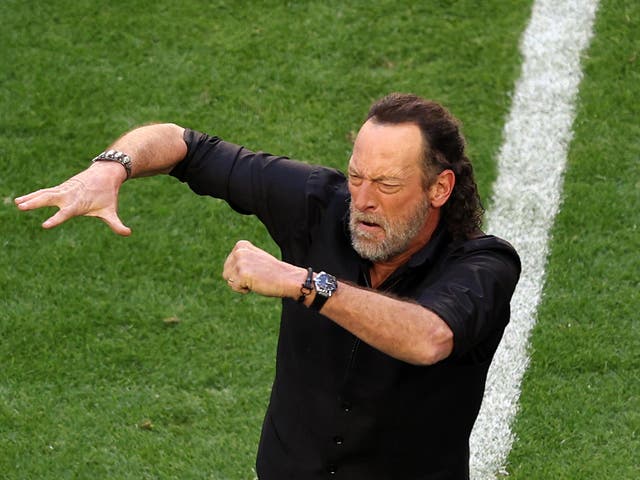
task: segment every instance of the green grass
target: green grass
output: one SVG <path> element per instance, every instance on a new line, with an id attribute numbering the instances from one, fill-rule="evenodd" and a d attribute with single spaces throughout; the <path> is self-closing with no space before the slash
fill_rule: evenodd
<path id="1" fill-rule="evenodd" d="M 117 237 L 95 219 L 78 219 L 49 232 L 39 226 L 52 211 L 17 212 L 10 199 L 37 188 L 56 184 L 87 165 L 89 159 L 125 130 L 149 121 L 170 121 L 220 135 L 248 146 L 342 168 L 348 159 L 351 133 L 358 128 L 371 101 L 390 91 L 410 91 L 445 102 L 464 122 L 483 191 L 488 193 L 494 176 L 493 157 L 499 146 L 502 121 L 509 107 L 509 94 L 518 72 L 517 42 L 529 13 L 529 2 L 428 2 L 308 2 L 285 6 L 280 2 L 95 2 L 91 1 L 22 2 L 6 0 L 0 7 L 4 26 L 0 33 L 0 155 L 4 167 L 0 176 L 0 235 L 2 246 L 0 266 L 0 478 L 176 478 L 251 479 L 259 433 L 273 373 L 279 311 L 278 301 L 230 293 L 220 278 L 223 261 L 237 239 L 246 238 L 275 252 L 265 230 L 253 219 L 236 215 L 222 202 L 199 198 L 173 179 L 157 178 L 129 182 L 121 192 L 120 214 L 134 234 L 126 239 Z M 179 324 L 165 324 L 169 317 L 178 317 Z"/>
<path id="2" fill-rule="evenodd" d="M 220 279 L 223 260 L 237 239 L 246 238 L 275 252 L 265 230 L 251 218 L 238 216 L 218 200 L 198 198 L 173 179 L 156 178 L 126 183 L 121 194 L 121 217 L 134 231 L 132 238 L 119 238 L 94 219 L 77 219 L 50 232 L 39 225 L 52 211 L 18 212 L 11 202 L 15 196 L 62 181 L 80 169 L 123 131 L 149 121 L 174 121 L 259 149 L 343 168 L 349 155 L 350 140 L 372 100 L 392 90 L 410 91 L 442 101 L 463 120 L 482 194 L 488 198 L 511 89 L 519 72 L 518 41 L 529 15 L 530 1 L 470 1 L 280 2 L 59 1 L 53 2 L 4 0 L 0 5 L 0 161 L 0 409 L 0 479 L 112 478 L 251 479 L 259 432 L 272 378 L 279 306 L 274 300 L 232 294 Z M 568 174 L 564 208 L 556 229 L 544 304 L 534 338 L 532 368 L 526 380 L 516 448 L 510 460 L 514 478 L 634 478 L 638 445 L 638 261 L 638 127 L 632 111 L 638 100 L 638 9 L 631 1 L 603 2 L 598 35 L 590 54 Z"/>
<path id="3" fill-rule="evenodd" d="M 510 458 L 510 479 L 640 479 L 640 325 L 637 318 L 640 307 L 640 129 L 637 112 L 640 95 L 640 4 L 606 0 L 601 6 L 596 24 L 596 34 L 584 63 L 585 74 L 580 93 L 578 114 L 565 182 L 563 208 L 556 221 L 544 296 L 532 342 L 532 362 L 524 383 L 521 411 L 515 428 L 519 438 Z"/>

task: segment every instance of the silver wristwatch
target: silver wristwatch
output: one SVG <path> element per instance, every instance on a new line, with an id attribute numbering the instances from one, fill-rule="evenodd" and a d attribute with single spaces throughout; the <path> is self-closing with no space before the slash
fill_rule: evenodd
<path id="1" fill-rule="evenodd" d="M 325 272 L 321 271 L 315 276 L 313 281 L 316 293 L 315 297 L 310 307 L 318 312 L 327 300 L 329 298 L 334 294 L 338 287 L 336 277 Z"/>

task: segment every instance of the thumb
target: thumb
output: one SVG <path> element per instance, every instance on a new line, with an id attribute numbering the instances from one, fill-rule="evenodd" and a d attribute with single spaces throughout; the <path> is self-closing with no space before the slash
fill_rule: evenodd
<path id="1" fill-rule="evenodd" d="M 130 228 L 124 225 L 116 213 L 112 213 L 107 215 L 100 217 L 109 227 L 113 232 L 119 235 L 124 236 L 130 236 L 132 232 Z"/>

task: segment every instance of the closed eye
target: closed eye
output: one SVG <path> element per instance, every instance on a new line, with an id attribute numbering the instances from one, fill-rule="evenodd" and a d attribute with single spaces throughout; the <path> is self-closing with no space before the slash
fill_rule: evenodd
<path id="1" fill-rule="evenodd" d="M 378 188 L 380 192 L 387 194 L 392 194 L 398 192 L 402 187 L 402 185 L 393 183 L 380 182 L 379 184 L 378 182 Z"/>

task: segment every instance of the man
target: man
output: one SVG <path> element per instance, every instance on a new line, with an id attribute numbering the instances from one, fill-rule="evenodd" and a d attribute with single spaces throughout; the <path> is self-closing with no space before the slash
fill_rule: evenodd
<path id="1" fill-rule="evenodd" d="M 167 172 L 188 184 L 196 193 L 224 199 L 238 212 L 255 214 L 265 225 L 283 253 L 281 261 L 246 241 L 239 241 L 226 260 L 222 275 L 232 290 L 283 298 L 275 379 L 258 449 L 257 472 L 261 480 L 340 478 L 349 479 L 466 479 L 469 475 L 469 436 L 480 406 L 488 368 L 509 319 L 509 302 L 520 273 L 519 257 L 507 242 L 480 232 L 482 211 L 472 170 L 456 120 L 441 106 L 413 95 L 392 94 L 374 103 L 356 138 L 346 177 L 337 171 L 251 151 L 225 141 L 170 124 L 141 127 L 121 137 L 86 170 L 57 187 L 40 191 L 15 199 L 20 210 L 56 205 L 61 209 L 42 225 L 49 229 L 76 215 L 100 216 L 117 234 L 131 234 L 117 216 L 117 194 L 126 178 Z"/>

